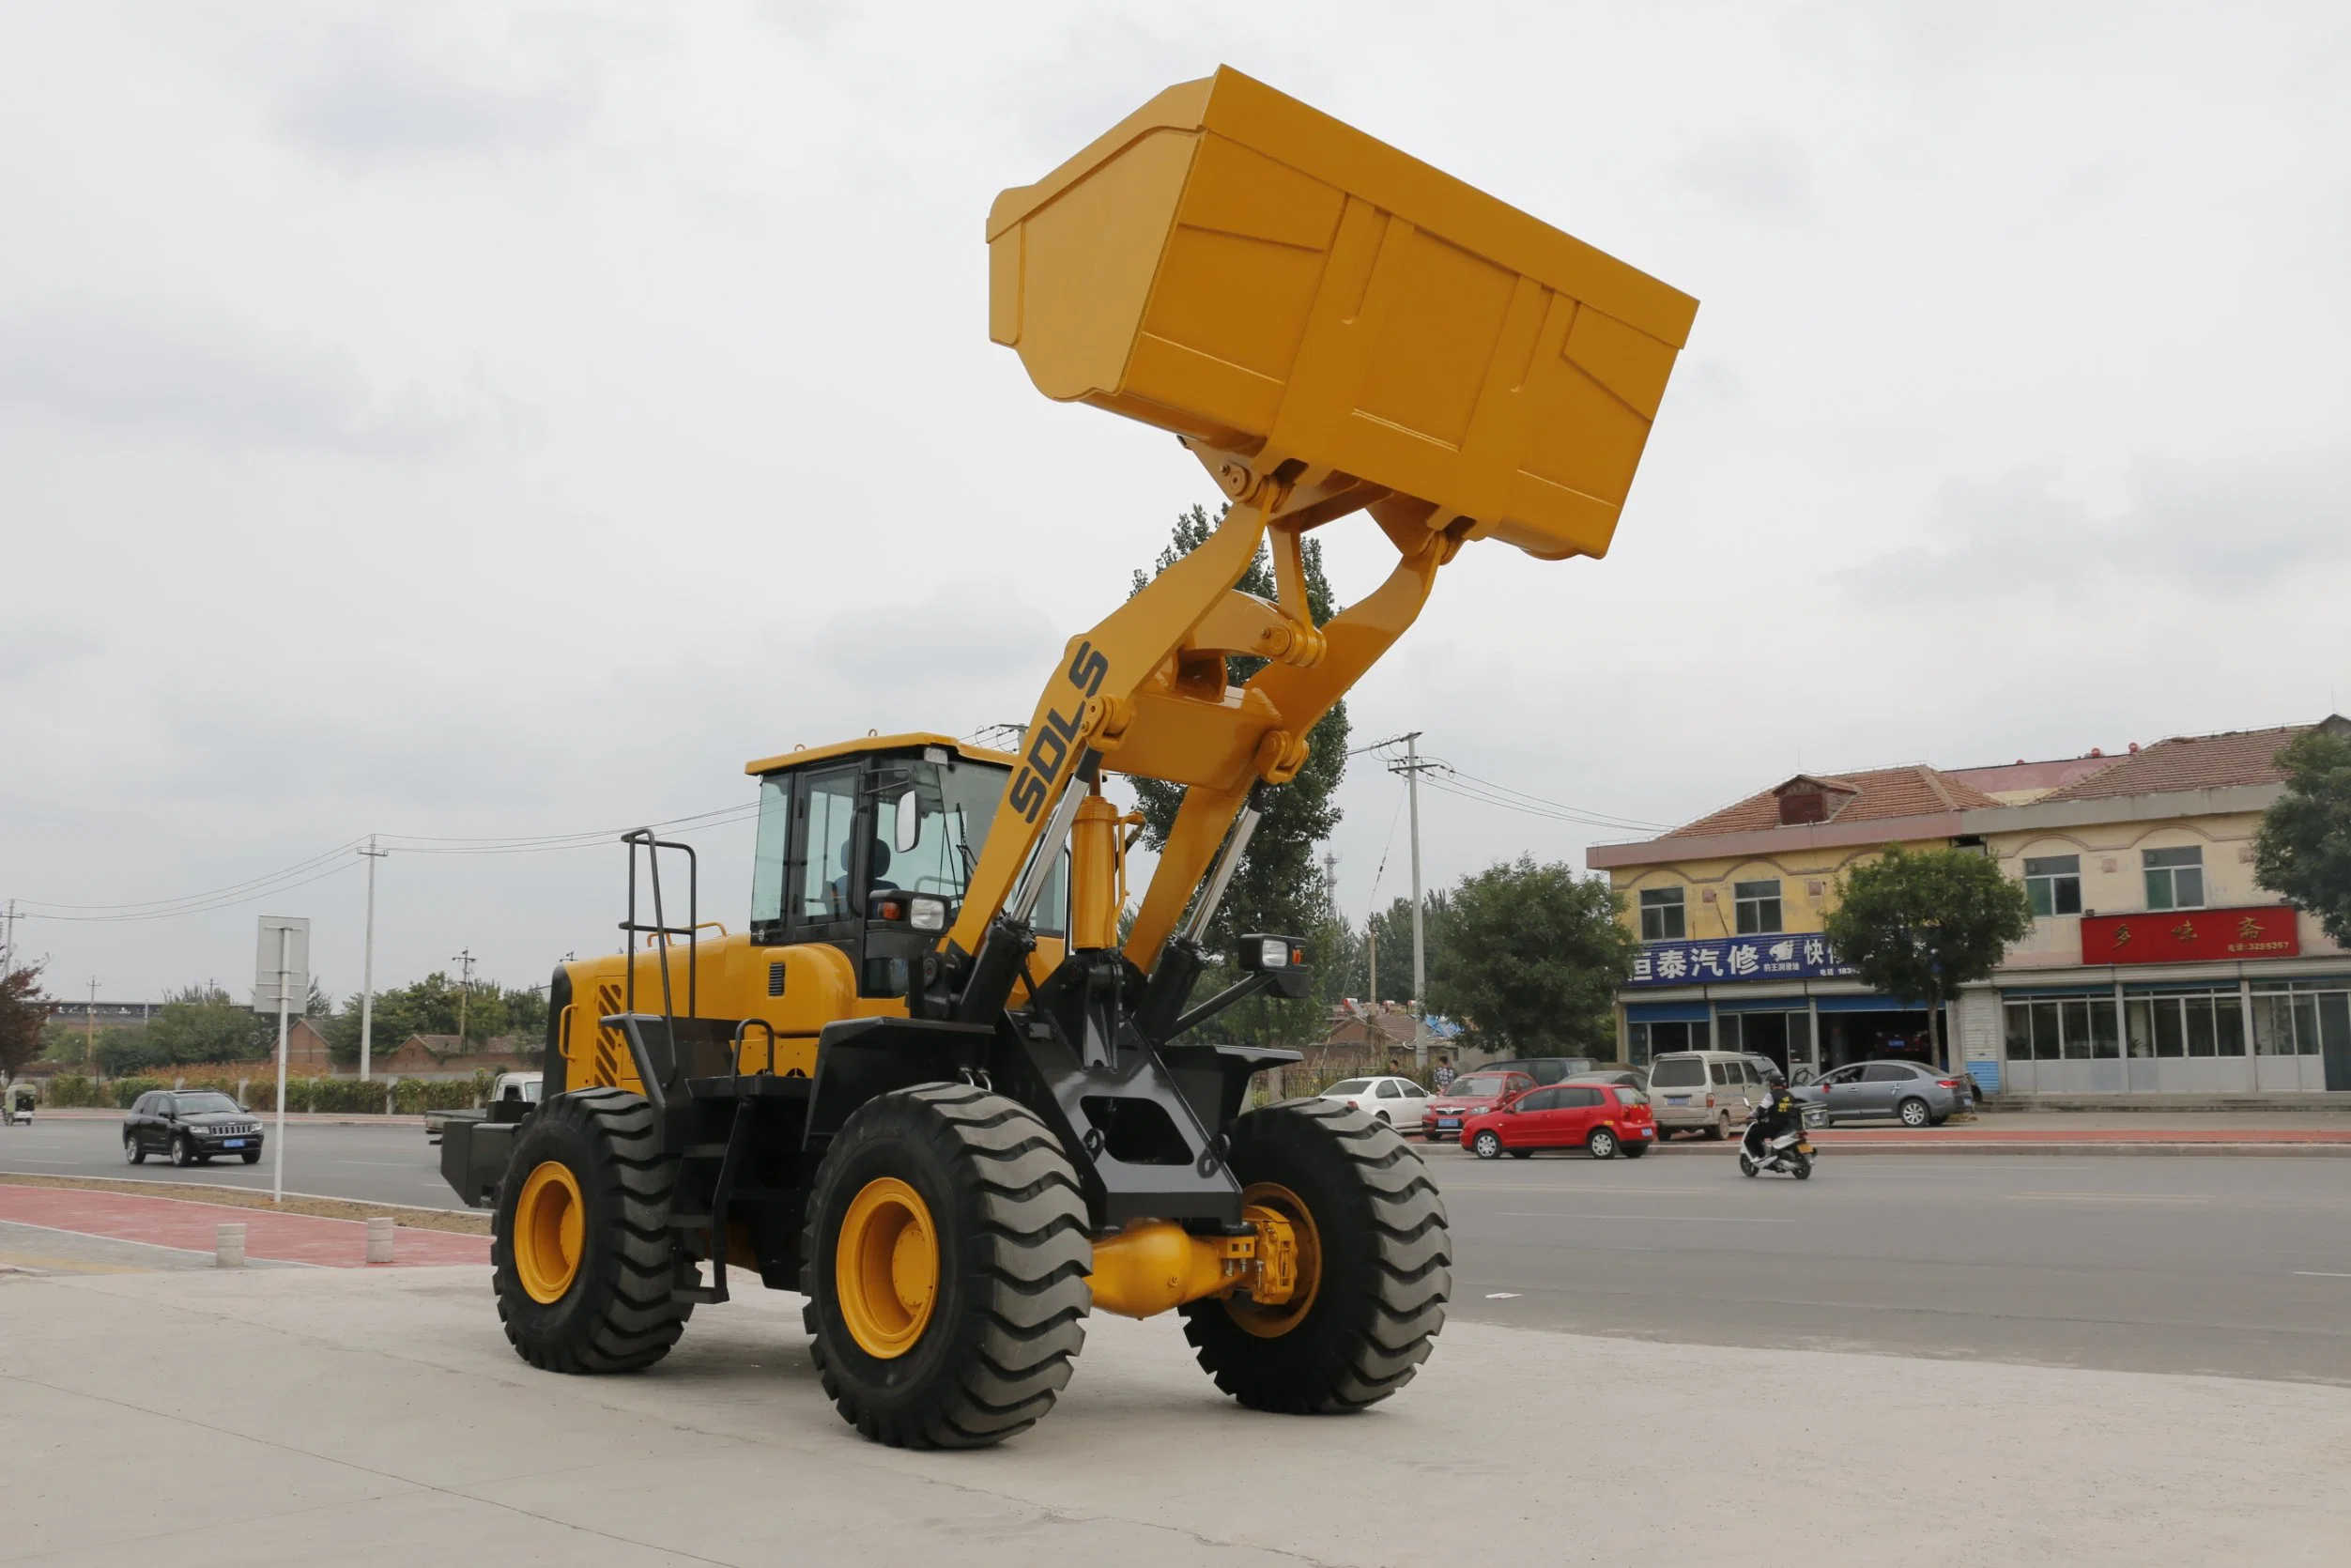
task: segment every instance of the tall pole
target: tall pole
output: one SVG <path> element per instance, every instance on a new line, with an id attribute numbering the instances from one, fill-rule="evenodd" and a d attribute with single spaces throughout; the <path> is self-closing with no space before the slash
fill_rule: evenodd
<path id="1" fill-rule="evenodd" d="M 1425 996 L 1425 961 L 1418 782 L 1421 766 L 1417 752 L 1419 731 L 1406 735 L 1413 920 L 1413 984 L 1414 1053 L 1416 1068 L 1426 1067 Z"/>
<path id="2" fill-rule="evenodd" d="M 288 1057 L 288 992 L 290 980 L 290 928 L 282 926 L 278 972 L 278 1040 L 276 1076 L 276 1128 L 271 1141 L 273 1156 L 273 1203 L 282 1203 L 286 1106 L 286 1086 Z"/>
<path id="3" fill-rule="evenodd" d="M 460 1055 L 465 1054 L 467 1048 L 468 1010 L 474 961 L 469 948 L 464 950 L 453 960 L 461 963 L 460 1014 L 457 1049 Z"/>
<path id="4" fill-rule="evenodd" d="M 363 954 L 362 1011 L 359 1078 L 363 1083 L 371 1077 L 373 994 L 372 975 L 376 878 L 376 862 L 390 853 L 376 849 L 376 836 L 371 834 L 367 849 L 358 852 L 367 857 L 367 896 Z"/>
<path id="5" fill-rule="evenodd" d="M 94 976 L 89 981 L 89 1000 L 85 1014 L 85 1067 L 95 1071 L 94 1039 L 95 1030 L 95 998 L 99 981 Z"/>

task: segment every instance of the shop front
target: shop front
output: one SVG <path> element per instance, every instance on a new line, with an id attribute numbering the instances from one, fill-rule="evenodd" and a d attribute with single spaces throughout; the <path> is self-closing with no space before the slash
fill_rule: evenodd
<path id="1" fill-rule="evenodd" d="M 2012 1091 L 2024 1094 L 2171 1093 L 2258 1094 L 2351 1091 L 2351 974 L 2254 979 L 2251 976 L 2002 989 L 2004 1075 Z"/>
<path id="2" fill-rule="evenodd" d="M 1935 1066 L 1927 1006 L 1910 1005 L 1859 988 L 1854 982 L 1824 979 L 1796 983 L 1764 982 L 1686 988 L 1668 998 L 1626 1000 L 1623 1005 L 1625 1060 L 1642 1066 L 1665 1052 L 1709 1048 L 1747 1053 L 1770 1058 L 1793 1079 L 1800 1080 L 1853 1062 L 1898 1056 Z"/>

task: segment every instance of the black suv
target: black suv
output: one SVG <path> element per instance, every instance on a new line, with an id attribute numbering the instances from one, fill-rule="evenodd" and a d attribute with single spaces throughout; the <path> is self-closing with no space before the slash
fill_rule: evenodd
<path id="1" fill-rule="evenodd" d="M 174 1164 L 182 1167 L 208 1162 L 215 1156 L 238 1155 L 248 1165 L 259 1161 L 263 1141 L 262 1122 L 226 1095 L 207 1091 L 155 1091 L 142 1096 L 125 1115 L 122 1132 L 125 1161 L 141 1164 L 149 1153 L 168 1155 Z"/>

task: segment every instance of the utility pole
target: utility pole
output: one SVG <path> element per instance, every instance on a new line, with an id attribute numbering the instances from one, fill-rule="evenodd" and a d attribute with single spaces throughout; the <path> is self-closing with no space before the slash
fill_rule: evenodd
<path id="1" fill-rule="evenodd" d="M 359 1078 L 362 1082 L 369 1081 L 371 1074 L 373 994 L 372 973 L 376 876 L 376 862 L 390 853 L 376 849 L 376 836 L 371 834 L 367 849 L 357 852 L 367 858 L 367 895 L 363 956 L 362 1011 Z"/>
<path id="2" fill-rule="evenodd" d="M 94 976 L 88 981 L 89 1000 L 85 1014 L 85 1066 L 95 1071 L 94 1039 L 95 1030 L 95 999 L 99 980 Z"/>
<path id="3" fill-rule="evenodd" d="M 1407 784 L 1413 923 L 1413 993 L 1411 1004 L 1415 1023 L 1414 1053 L 1416 1067 L 1425 1067 L 1427 1051 L 1425 1022 L 1425 952 L 1418 786 L 1419 774 L 1437 764 L 1421 760 L 1416 747 L 1421 731 L 1413 731 L 1399 737 L 1406 746 L 1406 757 L 1389 762 L 1390 771 L 1405 775 Z"/>
<path id="4" fill-rule="evenodd" d="M 474 963 L 474 960 L 468 947 L 452 960 L 461 964 L 461 984 L 458 1052 L 462 1053 L 466 1051 L 468 1012 Z"/>
<path id="5" fill-rule="evenodd" d="M 11 898 L 8 902 L 5 917 L 0 917 L 0 977 L 13 972 L 15 952 L 13 937 L 16 919 L 17 899 Z"/>

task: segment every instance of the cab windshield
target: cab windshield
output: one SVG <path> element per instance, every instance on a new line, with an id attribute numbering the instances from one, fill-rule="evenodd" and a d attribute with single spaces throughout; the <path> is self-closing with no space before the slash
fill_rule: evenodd
<path id="1" fill-rule="evenodd" d="M 960 900 L 976 863 L 1006 776 L 1001 768 L 961 761 L 942 764 L 927 761 L 889 761 L 877 767 L 874 787 L 876 837 L 887 849 L 887 871 L 875 879 L 899 889 Z"/>

